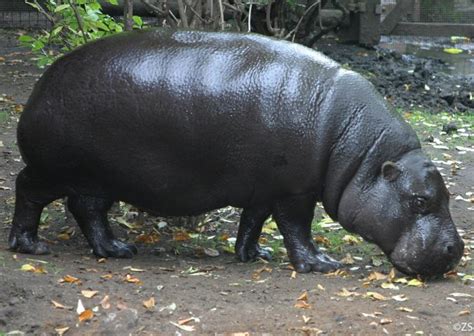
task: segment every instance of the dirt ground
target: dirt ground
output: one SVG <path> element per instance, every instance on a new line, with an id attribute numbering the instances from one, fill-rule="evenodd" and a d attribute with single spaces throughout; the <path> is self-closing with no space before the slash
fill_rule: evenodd
<path id="1" fill-rule="evenodd" d="M 473 146 L 474 125 L 453 118 L 462 137 L 440 133 L 442 126 L 450 117 L 440 118 L 438 123 L 405 113 L 419 133 L 427 150 L 443 172 L 452 194 L 451 208 L 453 217 L 466 243 L 466 252 L 458 271 L 445 278 L 421 283 L 396 272 L 393 284 L 385 279 L 392 267 L 380 256 L 380 251 L 365 244 L 355 245 L 343 244 L 331 253 L 348 264 L 344 271 L 331 275 L 315 274 L 294 274 L 283 256 L 267 264 L 262 261 L 245 264 L 236 261 L 226 245 L 235 237 L 236 225 L 230 220 L 218 222 L 212 219 L 198 229 L 207 240 L 221 239 L 213 247 L 199 250 L 190 239 L 196 231 L 188 228 L 176 230 L 147 215 L 137 219 L 133 210 L 124 206 L 114 209 L 113 227 L 119 237 L 131 241 L 139 240 L 139 254 L 130 260 L 96 260 L 74 222 L 66 219 L 61 201 L 50 205 L 43 215 L 40 236 L 49 241 L 53 254 L 39 257 L 14 253 L 7 250 L 7 240 L 14 204 L 14 179 L 23 166 L 16 144 L 15 133 L 17 119 L 35 81 L 41 72 L 32 65 L 29 54 L 15 43 L 16 31 L 0 30 L 0 335 L 94 335 L 245 334 L 255 335 L 306 334 L 351 335 L 449 335 L 474 333 L 474 291 L 472 255 L 474 248 L 474 204 L 468 200 L 474 196 L 474 151 L 455 150 L 455 146 Z M 458 142 L 467 134 L 471 134 L 468 145 Z"/>

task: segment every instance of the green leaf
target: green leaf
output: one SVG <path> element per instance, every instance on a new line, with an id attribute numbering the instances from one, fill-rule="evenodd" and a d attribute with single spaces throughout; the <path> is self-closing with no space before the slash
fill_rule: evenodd
<path id="1" fill-rule="evenodd" d="M 100 21 L 96 22 L 97 29 L 98 28 L 102 30 L 107 31 L 107 32 L 111 30 L 110 29 L 107 25 Z"/>
<path id="2" fill-rule="evenodd" d="M 118 1 L 116 0 L 106 0 L 107 2 L 113 5 L 118 5 Z"/>
<path id="3" fill-rule="evenodd" d="M 98 11 L 101 9 L 101 5 L 97 2 L 92 2 L 94 3 L 91 3 L 87 6 L 89 6 L 91 10 Z"/>
<path id="4" fill-rule="evenodd" d="M 18 40 L 21 42 L 32 42 L 36 40 L 32 37 L 28 35 L 21 35 Z"/>
<path id="5" fill-rule="evenodd" d="M 57 6 L 54 10 L 54 12 L 57 13 L 65 9 L 71 8 L 70 7 L 70 5 L 68 4 L 63 4 L 59 6 Z"/>
<path id="6" fill-rule="evenodd" d="M 34 51 L 41 50 L 45 46 L 43 42 L 39 40 L 36 40 L 32 45 L 32 50 Z"/>
<path id="7" fill-rule="evenodd" d="M 141 17 L 139 16 L 133 16 L 132 18 L 136 25 L 138 25 L 140 28 L 143 24 L 143 21 Z"/>
<path id="8" fill-rule="evenodd" d="M 54 28 L 51 33 L 51 36 L 56 36 L 63 28 L 63 26 L 59 26 L 55 28 Z"/>
<path id="9" fill-rule="evenodd" d="M 52 57 L 46 56 L 42 56 L 37 62 L 38 67 L 42 68 L 43 67 L 52 63 L 54 59 Z"/>
<path id="10" fill-rule="evenodd" d="M 454 48 L 446 48 L 443 50 L 445 53 L 452 54 L 459 54 L 463 52 L 463 50 L 462 49 Z"/>

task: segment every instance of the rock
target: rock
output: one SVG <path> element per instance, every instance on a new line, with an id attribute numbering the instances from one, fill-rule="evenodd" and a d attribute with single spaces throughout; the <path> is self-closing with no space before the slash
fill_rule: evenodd
<path id="1" fill-rule="evenodd" d="M 107 313 L 98 327 L 93 333 L 96 334 L 106 336 L 110 335 L 110 336 L 126 334 L 132 334 L 134 330 L 138 325 L 139 318 L 138 315 L 138 311 L 135 309 L 128 308 L 123 310 Z"/>
<path id="2" fill-rule="evenodd" d="M 430 143 L 434 142 L 434 137 L 431 135 L 430 135 L 423 140 L 426 142 L 430 142 Z"/>

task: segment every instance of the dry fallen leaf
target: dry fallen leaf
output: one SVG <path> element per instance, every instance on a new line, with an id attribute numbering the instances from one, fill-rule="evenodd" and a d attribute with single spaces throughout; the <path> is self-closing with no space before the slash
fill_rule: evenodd
<path id="1" fill-rule="evenodd" d="M 345 257 L 339 261 L 342 263 L 348 265 L 353 265 L 355 262 L 350 253 L 347 253 Z"/>
<path id="2" fill-rule="evenodd" d="M 118 302 L 116 306 L 118 310 L 124 310 L 128 309 L 127 305 L 126 304 L 122 302 Z"/>
<path id="3" fill-rule="evenodd" d="M 122 269 L 127 270 L 129 270 L 133 272 L 145 272 L 146 270 L 138 268 L 135 268 L 131 266 L 127 266 Z"/>
<path id="4" fill-rule="evenodd" d="M 58 336 L 62 336 L 71 328 L 67 327 L 59 327 L 55 328 L 55 330 L 58 335 Z"/>
<path id="5" fill-rule="evenodd" d="M 393 282 L 393 281 L 395 278 L 395 268 L 392 268 L 388 275 L 388 280 L 389 282 Z"/>
<path id="6" fill-rule="evenodd" d="M 76 313 L 79 315 L 85 311 L 85 309 L 81 300 L 82 299 L 79 299 L 77 304 Z"/>
<path id="7" fill-rule="evenodd" d="M 408 281 L 407 286 L 422 287 L 426 284 L 424 282 L 417 279 L 410 279 L 412 280 Z"/>
<path id="8" fill-rule="evenodd" d="M 64 282 L 74 284 L 79 284 L 82 282 L 79 279 L 70 275 L 67 275 L 65 276 L 58 281 L 62 283 Z"/>
<path id="9" fill-rule="evenodd" d="M 218 250 L 211 248 L 204 248 L 203 250 L 205 255 L 209 256 L 210 257 L 218 257 L 220 254 Z"/>
<path id="10" fill-rule="evenodd" d="M 362 243 L 361 242 L 361 241 L 358 237 L 351 235 L 345 235 L 342 239 L 344 242 L 350 245 L 354 245 Z"/>
<path id="11" fill-rule="evenodd" d="M 297 303 L 296 301 L 295 307 L 298 308 L 307 309 L 311 307 L 311 305 L 309 305 L 307 301 L 308 299 L 308 295 L 306 291 L 305 290 L 297 299 Z"/>
<path id="12" fill-rule="evenodd" d="M 273 271 L 272 268 L 265 266 L 264 266 L 261 268 L 256 270 L 252 275 L 252 279 L 255 280 L 259 280 L 260 278 L 261 273 L 266 272 L 271 273 Z"/>
<path id="13" fill-rule="evenodd" d="M 130 274 L 127 274 L 125 278 L 124 279 L 125 282 L 137 284 L 142 284 L 142 283 L 139 278 L 136 277 Z"/>
<path id="14" fill-rule="evenodd" d="M 307 309 L 311 308 L 311 305 L 304 301 L 297 301 L 297 303 L 293 306 L 296 308 Z"/>
<path id="15" fill-rule="evenodd" d="M 148 234 L 140 234 L 140 235 L 136 237 L 135 242 L 139 243 L 148 244 L 153 244 L 157 243 L 160 239 L 160 235 L 156 232 L 152 231 L 154 232 L 152 232 Z"/>
<path id="16" fill-rule="evenodd" d="M 200 319 L 195 317 L 191 317 L 189 318 L 183 319 L 178 321 L 179 326 L 180 325 L 183 325 L 188 324 L 188 323 L 193 321 L 196 322 L 200 322 Z"/>
<path id="17" fill-rule="evenodd" d="M 304 314 L 302 317 L 304 323 L 307 324 L 311 319 L 311 317 L 306 317 Z"/>
<path id="18" fill-rule="evenodd" d="M 408 282 L 409 281 L 405 278 L 396 278 L 392 280 L 392 282 L 404 284 L 407 284 Z"/>
<path id="19" fill-rule="evenodd" d="M 170 304 L 171 305 L 165 306 L 160 308 L 159 311 L 161 312 L 165 310 L 168 310 L 170 314 L 174 312 L 174 309 L 175 311 L 177 307 L 175 303 L 174 302 Z"/>
<path id="20" fill-rule="evenodd" d="M 88 309 L 85 309 L 79 316 L 79 321 L 81 322 L 91 320 L 94 316 L 94 314 L 92 310 Z"/>
<path id="21" fill-rule="evenodd" d="M 383 301 L 384 300 L 389 300 L 386 297 L 381 294 L 380 294 L 376 292 L 367 292 L 366 295 L 366 297 L 369 297 L 375 300 L 379 300 Z"/>
<path id="22" fill-rule="evenodd" d="M 393 322 L 393 320 L 386 318 L 382 318 L 379 323 L 382 325 L 389 324 Z"/>
<path id="23" fill-rule="evenodd" d="M 57 235 L 57 239 L 65 241 L 70 239 L 72 237 L 66 232 L 62 233 L 61 233 Z"/>
<path id="24" fill-rule="evenodd" d="M 370 281 L 375 281 L 380 280 L 384 280 L 388 277 L 386 275 L 376 271 L 373 272 L 368 275 L 367 280 Z"/>
<path id="25" fill-rule="evenodd" d="M 297 299 L 299 302 L 299 300 L 306 301 L 308 300 L 308 296 L 307 291 L 303 292 Z"/>
<path id="26" fill-rule="evenodd" d="M 325 276 L 331 277 L 332 276 L 346 277 L 348 274 L 348 272 L 344 270 L 340 269 L 337 270 L 333 272 L 326 273 Z"/>
<path id="27" fill-rule="evenodd" d="M 346 289 L 347 288 L 342 288 L 340 292 L 339 292 L 335 294 L 342 297 L 359 296 L 362 294 L 356 292 L 352 292 Z"/>
<path id="28" fill-rule="evenodd" d="M 191 238 L 187 232 L 182 230 L 180 231 L 175 232 L 173 236 L 173 240 L 178 241 L 186 241 L 191 239 Z"/>
<path id="29" fill-rule="evenodd" d="M 290 278 L 292 279 L 296 279 L 297 273 L 296 271 L 292 271 Z"/>
<path id="30" fill-rule="evenodd" d="M 190 332 L 195 331 L 195 327 L 193 326 L 183 325 L 177 324 L 179 323 L 175 323 L 171 321 L 170 322 L 171 324 L 177 327 L 182 330 Z"/>
<path id="31" fill-rule="evenodd" d="M 41 266 L 34 266 L 30 264 L 25 264 L 21 266 L 21 270 L 27 272 L 29 272 L 41 274 L 45 274 L 48 272 Z"/>
<path id="32" fill-rule="evenodd" d="M 458 316 L 463 316 L 470 315 L 471 311 L 468 309 L 464 310 L 463 310 L 458 313 Z"/>
<path id="33" fill-rule="evenodd" d="M 100 278 L 105 280 L 109 280 L 112 279 L 113 275 L 111 274 L 104 274 L 106 275 L 102 275 Z"/>
<path id="34" fill-rule="evenodd" d="M 399 287 L 393 284 L 394 283 L 387 282 L 385 282 L 381 284 L 381 288 L 386 289 L 399 290 Z"/>
<path id="35" fill-rule="evenodd" d="M 313 238 L 313 239 L 318 245 L 322 245 L 326 247 L 329 247 L 331 244 L 329 239 L 323 236 L 318 235 Z"/>
<path id="36" fill-rule="evenodd" d="M 362 313 L 361 312 L 362 316 L 367 317 L 376 318 L 375 314 Z"/>
<path id="37" fill-rule="evenodd" d="M 103 309 L 108 309 L 112 306 L 111 305 L 109 301 L 109 297 L 107 294 L 101 301 L 100 303 Z"/>
<path id="38" fill-rule="evenodd" d="M 396 301 L 403 302 L 408 300 L 408 296 L 407 298 L 405 294 L 402 294 L 398 295 L 392 296 L 392 300 L 393 299 Z"/>
<path id="39" fill-rule="evenodd" d="M 323 291 L 325 291 L 325 289 L 321 284 L 317 284 L 317 288 Z"/>
<path id="40" fill-rule="evenodd" d="M 95 296 L 98 292 L 99 291 L 87 290 L 82 290 L 81 293 L 84 297 L 89 298 L 91 298 Z"/>
<path id="41" fill-rule="evenodd" d="M 398 307 L 397 310 L 404 312 L 409 312 L 409 313 L 413 312 L 413 309 L 405 307 Z"/>
<path id="42" fill-rule="evenodd" d="M 144 307 L 150 310 L 154 308 L 155 306 L 155 301 L 154 297 L 149 298 L 151 299 L 145 300 L 143 302 Z"/>
<path id="43" fill-rule="evenodd" d="M 470 294 L 464 293 L 460 293 L 454 292 L 456 293 L 451 293 L 448 295 L 455 297 L 464 297 L 462 298 L 474 297 Z"/>
<path id="44" fill-rule="evenodd" d="M 62 309 L 72 309 L 73 307 L 68 306 L 64 306 L 64 305 L 56 301 L 52 300 L 51 301 L 51 302 L 54 306 L 55 308 Z"/>

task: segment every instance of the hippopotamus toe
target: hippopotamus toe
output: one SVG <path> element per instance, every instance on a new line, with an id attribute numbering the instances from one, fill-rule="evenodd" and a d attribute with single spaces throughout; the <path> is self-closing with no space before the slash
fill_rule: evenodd
<path id="1" fill-rule="evenodd" d="M 50 251 L 46 243 L 41 241 L 37 240 L 37 238 L 33 238 L 26 234 L 21 235 L 17 235 L 12 233 L 9 239 L 9 249 L 16 252 L 37 255 L 42 255 L 49 254 Z"/>
<path id="2" fill-rule="evenodd" d="M 342 267 L 342 264 L 325 254 L 315 248 L 313 249 L 309 249 L 295 257 L 290 253 L 290 259 L 295 270 L 300 273 L 318 272 L 325 273 L 331 272 L 336 270 Z"/>
<path id="3" fill-rule="evenodd" d="M 127 258 L 132 258 L 134 254 L 138 253 L 136 246 L 132 244 L 126 243 L 116 239 L 112 239 L 108 241 L 103 241 L 93 247 L 93 251 L 96 256 L 101 257 L 106 257 Z"/>
<path id="4" fill-rule="evenodd" d="M 243 262 L 255 261 L 259 258 L 266 260 L 271 260 L 271 254 L 268 250 L 261 248 L 258 244 L 250 248 L 245 248 L 245 246 L 236 249 L 236 254 L 239 260 Z"/>

